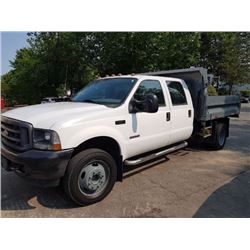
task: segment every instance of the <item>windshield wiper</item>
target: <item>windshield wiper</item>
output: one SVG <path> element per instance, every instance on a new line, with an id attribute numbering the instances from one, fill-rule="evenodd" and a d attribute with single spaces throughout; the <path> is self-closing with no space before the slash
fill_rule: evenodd
<path id="1" fill-rule="evenodd" d="M 102 104 L 100 103 L 90 99 L 85 99 L 87 100 L 80 101 L 83 102 L 91 103 L 98 104 Z"/>

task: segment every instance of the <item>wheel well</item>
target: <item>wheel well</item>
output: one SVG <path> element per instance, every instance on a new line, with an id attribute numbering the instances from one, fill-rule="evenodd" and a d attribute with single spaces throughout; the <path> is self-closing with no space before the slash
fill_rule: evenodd
<path id="1" fill-rule="evenodd" d="M 117 179 L 118 181 L 122 181 L 123 169 L 123 163 L 120 146 L 116 140 L 110 137 L 107 137 L 104 136 L 100 137 L 96 137 L 88 140 L 82 143 L 75 148 L 71 157 L 73 157 L 78 153 L 86 149 L 92 148 L 96 148 L 101 149 L 109 153 L 114 159 L 117 165 Z"/>

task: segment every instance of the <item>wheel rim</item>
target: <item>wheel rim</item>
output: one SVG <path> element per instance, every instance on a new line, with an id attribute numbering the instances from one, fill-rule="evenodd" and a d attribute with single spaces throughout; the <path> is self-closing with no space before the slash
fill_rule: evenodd
<path id="1" fill-rule="evenodd" d="M 78 185 L 81 192 L 85 195 L 91 197 L 95 197 L 103 191 L 107 185 L 110 178 L 110 173 L 109 169 L 105 163 L 99 161 L 96 161 L 89 163 L 82 168 L 78 177 Z"/>
<path id="2" fill-rule="evenodd" d="M 221 147 L 223 144 L 224 144 L 226 136 L 226 132 L 224 128 L 223 127 L 219 135 L 219 143 Z"/>

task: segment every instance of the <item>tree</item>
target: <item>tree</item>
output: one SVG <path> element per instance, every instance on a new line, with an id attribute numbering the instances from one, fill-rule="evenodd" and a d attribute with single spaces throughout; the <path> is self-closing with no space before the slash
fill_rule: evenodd
<path id="1" fill-rule="evenodd" d="M 28 47 L 18 51 L 15 58 L 11 63 L 13 69 L 2 77 L 4 92 L 8 100 L 15 99 L 17 103 L 38 104 L 44 96 L 56 96 L 59 90 L 62 95 L 67 89 L 78 90 L 97 77 L 114 74 L 124 74 L 183 68 L 187 68 L 191 66 L 202 66 L 208 68 L 210 72 L 215 74 L 228 83 L 249 82 L 249 44 L 250 38 L 247 32 L 233 33 L 181 32 L 33 32 L 28 34 Z"/>
<path id="2" fill-rule="evenodd" d="M 229 83 L 230 88 L 228 93 L 231 93 L 233 84 L 242 81 L 248 81 L 250 76 L 247 76 L 249 70 L 249 62 L 250 58 L 249 51 L 249 34 L 245 33 L 235 33 L 231 32 L 225 33 L 222 32 L 218 33 L 214 32 L 210 33 L 204 31 L 201 35 L 201 48 L 200 65 L 206 68 L 218 76 L 225 82 Z"/>
<path id="3" fill-rule="evenodd" d="M 238 33 L 239 52 L 240 61 L 243 73 L 241 76 L 241 81 L 244 82 L 249 83 L 250 81 L 250 33 L 248 32 L 242 32 Z"/>

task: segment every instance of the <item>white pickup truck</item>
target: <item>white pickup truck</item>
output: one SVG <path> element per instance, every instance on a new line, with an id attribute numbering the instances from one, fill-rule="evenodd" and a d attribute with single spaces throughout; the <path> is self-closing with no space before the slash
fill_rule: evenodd
<path id="1" fill-rule="evenodd" d="M 63 183 L 66 192 L 72 200 L 81 205 L 93 203 L 99 201 L 109 194 L 115 182 L 122 180 L 124 165 L 138 165 L 186 146 L 189 138 L 199 138 L 207 141 L 216 149 L 222 149 L 229 133 L 229 116 L 239 116 L 240 108 L 240 99 L 236 96 L 219 97 L 207 96 L 206 70 L 202 68 L 193 68 L 191 69 L 156 72 L 138 75 L 132 75 L 108 77 L 99 79 L 88 85 L 75 95 L 70 102 L 53 103 L 36 105 L 19 108 L 3 113 L 1 119 L 2 148 L 1 153 L 2 167 L 8 171 L 14 171 L 19 175 L 34 180 L 36 184 L 51 186 Z"/>

